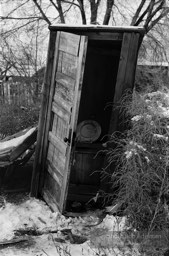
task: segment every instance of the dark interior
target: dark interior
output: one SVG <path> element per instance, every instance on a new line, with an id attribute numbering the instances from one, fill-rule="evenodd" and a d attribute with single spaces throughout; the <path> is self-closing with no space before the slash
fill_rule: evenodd
<path id="1" fill-rule="evenodd" d="M 103 165 L 105 156 L 102 152 L 96 156 L 101 146 L 104 141 L 103 137 L 108 134 L 110 120 L 112 109 L 111 103 L 113 102 L 116 81 L 119 63 L 121 47 L 121 42 L 117 41 L 103 41 L 89 40 L 88 45 L 83 81 L 82 90 L 78 120 L 78 124 L 85 120 L 93 120 L 98 122 L 101 127 L 101 135 L 94 143 L 75 142 L 75 150 L 72 163 L 70 177 L 68 200 L 73 200 L 86 202 L 92 198 L 97 192 L 101 184 L 99 171 Z"/>
<path id="2" fill-rule="evenodd" d="M 116 80 L 119 62 L 121 46 L 120 42 L 114 41 L 95 41 L 97 40 L 90 41 L 89 39 L 88 46 L 85 68 L 82 90 L 80 105 L 78 123 L 84 120 L 95 120 L 100 124 L 102 131 L 101 135 L 99 140 L 108 133 L 111 111 L 111 106 L 108 106 L 108 104 L 113 102 Z"/>

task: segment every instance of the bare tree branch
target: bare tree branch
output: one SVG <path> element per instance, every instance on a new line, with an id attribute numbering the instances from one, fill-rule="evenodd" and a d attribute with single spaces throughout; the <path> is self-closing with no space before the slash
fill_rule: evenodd
<path id="1" fill-rule="evenodd" d="M 166 8 L 156 19 L 152 21 L 150 25 L 147 27 L 147 34 L 157 23 L 169 13 L 169 8 Z"/>
<path id="2" fill-rule="evenodd" d="M 22 3 L 15 8 L 10 12 L 9 12 L 8 16 L 9 16 L 15 12 L 17 10 L 29 2 L 31 0 L 27 0 L 23 3 Z"/>
<path id="3" fill-rule="evenodd" d="M 84 1 L 82 0 L 76 0 L 78 1 L 81 14 L 82 19 L 82 23 L 85 24 L 87 23 L 85 11 L 84 6 Z"/>
<path id="4" fill-rule="evenodd" d="M 155 15 L 161 10 L 162 10 L 163 7 L 165 3 L 165 0 L 162 0 L 158 7 L 152 12 L 150 13 L 152 14 L 148 15 L 144 26 L 147 30 L 148 25 L 152 20 Z"/>
<path id="5" fill-rule="evenodd" d="M 79 8 L 80 8 L 80 5 L 79 5 L 75 3 L 74 4 L 74 0 L 72 2 L 65 0 L 61 0 L 61 2 L 70 4 L 75 6 Z"/>
<path id="6" fill-rule="evenodd" d="M 45 14 L 41 7 L 37 2 L 37 0 L 32 0 L 37 7 L 40 12 L 41 13 L 44 20 L 50 25 L 51 25 L 51 22 L 50 21 Z"/>
<path id="7" fill-rule="evenodd" d="M 132 25 L 137 26 L 141 23 L 148 12 L 149 8 L 149 4 L 148 6 L 145 10 L 141 15 L 142 16 L 138 17 L 138 20 L 136 20 L 135 24 Z"/>
<path id="8" fill-rule="evenodd" d="M 62 7 L 61 2 L 60 0 L 57 0 L 58 8 L 58 10 L 60 18 L 61 23 L 65 23 L 65 20 L 63 11 Z"/>
<path id="9" fill-rule="evenodd" d="M 35 20 L 30 20 L 32 21 L 28 20 L 30 21 L 17 27 L 11 29 L 4 32 L 2 31 L 0 34 L 2 36 L 4 36 L 8 34 L 13 33 L 22 28 L 25 27 L 30 24 L 35 22 Z"/>
<path id="10" fill-rule="evenodd" d="M 84 24 L 86 24 L 87 23 L 86 18 L 85 9 L 84 8 L 84 4 L 83 0 L 77 0 L 77 1 L 79 4 L 74 3 L 74 0 L 72 2 L 65 0 L 60 0 L 64 3 L 67 3 L 75 6 L 79 8 L 81 15 L 83 25 Z"/>
<path id="11" fill-rule="evenodd" d="M 155 1 L 156 0 L 151 0 L 148 7 L 147 16 L 146 23 L 148 19 L 149 21 L 149 16 L 150 18 L 154 7 Z"/>
<path id="12" fill-rule="evenodd" d="M 108 25 L 110 18 L 112 10 L 114 4 L 114 0 L 107 0 L 106 6 L 106 10 L 103 22 L 103 25 Z"/>
<path id="13" fill-rule="evenodd" d="M 137 9 L 134 16 L 133 17 L 131 23 L 131 27 L 133 24 L 134 26 L 136 22 L 139 17 L 140 13 L 146 2 L 146 0 L 142 0 L 140 3 L 140 4 Z"/>
<path id="14" fill-rule="evenodd" d="M 55 8 L 59 13 L 58 6 L 52 1 L 54 0 L 49 0 L 51 3 Z"/>
<path id="15" fill-rule="evenodd" d="M 39 20 L 44 18 L 41 17 L 37 17 L 39 16 L 35 17 L 37 16 L 23 17 L 12 17 L 4 16 L 0 16 L 0 19 L 3 20 L 10 20 L 8 19 L 17 20 L 27 20 L 34 19 L 38 19 Z"/>
<path id="16" fill-rule="evenodd" d="M 91 12 L 91 16 L 90 23 L 93 24 L 97 24 L 97 18 L 98 8 L 100 4 L 101 0 L 95 0 L 97 1 L 93 0 L 89 0 L 90 4 Z"/>

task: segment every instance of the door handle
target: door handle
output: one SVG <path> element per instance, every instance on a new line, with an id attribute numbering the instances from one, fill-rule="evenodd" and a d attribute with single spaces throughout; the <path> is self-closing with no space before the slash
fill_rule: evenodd
<path id="1" fill-rule="evenodd" d="M 65 144 L 66 143 L 70 143 L 70 139 L 66 137 L 64 139 Z"/>
<path id="2" fill-rule="evenodd" d="M 64 139 L 63 139 L 65 143 L 66 143 L 70 144 L 71 143 L 72 129 L 70 127 L 68 137 L 64 137 Z"/>

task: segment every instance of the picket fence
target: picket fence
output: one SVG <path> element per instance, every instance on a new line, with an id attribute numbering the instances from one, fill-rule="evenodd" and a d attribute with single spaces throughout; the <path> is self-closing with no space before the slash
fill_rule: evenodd
<path id="1" fill-rule="evenodd" d="M 34 95 L 33 84 L 29 83 L 18 82 L 8 81 L 6 82 L 1 82 L 0 85 L 0 95 L 1 101 L 7 103 L 11 104 L 15 104 L 19 106 L 24 105 L 29 105 L 33 104 L 33 99 Z"/>

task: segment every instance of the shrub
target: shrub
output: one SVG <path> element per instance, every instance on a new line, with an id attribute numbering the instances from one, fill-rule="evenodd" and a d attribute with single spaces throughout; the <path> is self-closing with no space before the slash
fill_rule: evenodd
<path id="1" fill-rule="evenodd" d="M 114 188 L 116 188 L 115 195 L 115 201 L 122 203 L 122 207 L 123 213 L 127 218 L 129 226 L 138 230 L 145 230 L 149 233 L 155 230 L 165 230 L 169 228 L 169 213 L 168 209 L 169 197 L 169 173 L 168 169 L 169 155 L 169 91 L 166 87 L 161 90 L 149 93 L 145 93 L 141 95 L 135 92 L 134 93 L 131 101 L 131 95 L 125 97 L 122 102 L 123 110 L 125 106 L 125 113 L 129 119 L 130 116 L 131 127 L 128 131 L 121 133 L 116 132 L 111 137 L 109 142 L 113 144 L 114 148 L 107 150 L 109 165 L 107 168 L 116 167 L 112 170 L 111 179 Z"/>
<path id="2" fill-rule="evenodd" d="M 28 106 L 23 104 L 22 106 L 15 104 L 10 104 L 3 101 L 0 101 L 0 139 L 1 139 L 9 135 L 11 135 L 30 126 L 35 125 L 38 121 L 39 112 L 40 106 L 39 102 L 36 103 Z"/>

